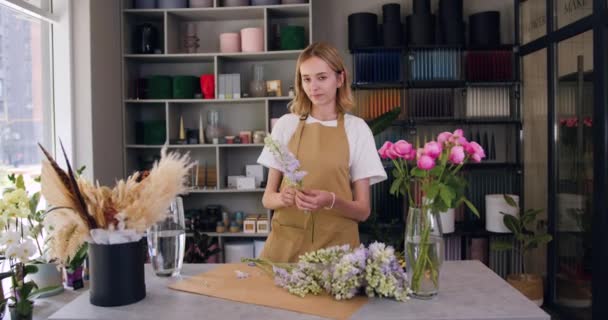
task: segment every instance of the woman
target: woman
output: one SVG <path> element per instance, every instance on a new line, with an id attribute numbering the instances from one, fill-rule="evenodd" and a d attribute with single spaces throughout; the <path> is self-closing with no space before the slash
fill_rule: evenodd
<path id="1" fill-rule="evenodd" d="M 303 181 L 303 188 L 296 190 L 282 183 L 283 177 L 278 163 L 266 147 L 257 162 L 269 168 L 267 184 L 263 198 L 263 206 L 274 211 L 270 233 L 260 257 L 276 262 L 295 262 L 301 254 L 330 246 L 347 244 L 354 247 L 359 245 L 358 221 L 366 221 L 370 214 L 369 185 L 385 180 L 386 175 L 380 160 L 371 131 L 362 119 L 345 113 L 352 108 L 353 103 L 344 62 L 335 48 L 325 43 L 314 43 L 305 49 L 298 58 L 295 79 L 296 96 L 290 106 L 291 113 L 279 118 L 272 131 L 272 137 L 291 151 L 300 162 L 302 170 L 308 172 Z"/>

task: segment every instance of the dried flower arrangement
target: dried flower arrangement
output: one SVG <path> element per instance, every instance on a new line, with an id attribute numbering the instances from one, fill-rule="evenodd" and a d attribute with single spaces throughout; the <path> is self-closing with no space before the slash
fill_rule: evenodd
<path id="1" fill-rule="evenodd" d="M 113 189 L 98 184 L 93 184 L 81 177 L 75 176 L 62 144 L 61 146 L 67 166 L 67 172 L 63 170 L 46 150 L 40 146 L 47 159 L 43 162 L 41 180 L 41 193 L 52 207 L 45 218 L 50 226 L 49 255 L 65 263 L 76 254 L 83 243 L 91 240 L 91 232 L 100 229 L 109 231 L 128 230 L 141 235 L 146 229 L 164 218 L 172 200 L 178 195 L 187 192 L 187 174 L 193 165 L 188 154 L 183 155 L 173 152 L 167 152 L 166 145 L 161 151 L 161 158 L 146 175 L 139 172 L 134 173 L 125 180 L 118 181 Z"/>

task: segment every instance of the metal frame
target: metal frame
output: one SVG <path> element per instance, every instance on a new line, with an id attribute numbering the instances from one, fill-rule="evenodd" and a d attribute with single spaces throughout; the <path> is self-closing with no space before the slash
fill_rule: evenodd
<path id="1" fill-rule="evenodd" d="M 557 144 L 554 130 L 556 114 L 555 110 L 557 46 L 559 42 L 593 29 L 594 93 L 593 117 L 594 125 L 593 129 L 594 149 L 594 187 L 592 224 L 597 231 L 593 233 L 593 241 L 594 247 L 592 261 L 593 278 L 592 283 L 592 317 L 596 319 L 608 319 L 608 289 L 608 275 L 604 272 L 608 267 L 608 232 L 603 232 L 608 226 L 608 197 L 604 194 L 608 188 L 608 95 L 606 91 L 608 84 L 608 14 L 606 0 L 593 0 L 593 14 L 554 31 L 556 23 L 554 16 L 554 0 L 546 0 L 546 11 L 547 31 L 546 35 L 521 46 L 519 52 L 521 57 L 541 49 L 547 49 L 548 108 L 548 201 L 547 205 L 549 233 L 556 237 L 556 200 L 558 169 L 556 165 L 556 152 Z M 555 242 L 550 242 L 548 248 L 547 264 L 548 270 L 548 289 L 545 295 L 545 301 L 549 307 L 556 307 L 550 304 L 556 297 L 555 279 L 557 271 L 557 247 Z M 515 0 L 516 31 L 519 36 L 519 7 L 522 0 Z"/>

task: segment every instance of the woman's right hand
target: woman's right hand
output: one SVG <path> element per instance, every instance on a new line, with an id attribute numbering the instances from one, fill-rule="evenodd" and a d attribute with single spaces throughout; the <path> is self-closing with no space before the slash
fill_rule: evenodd
<path id="1" fill-rule="evenodd" d="M 295 200 L 296 190 L 291 187 L 287 187 L 280 191 L 279 197 L 284 207 L 290 207 L 295 205 Z"/>

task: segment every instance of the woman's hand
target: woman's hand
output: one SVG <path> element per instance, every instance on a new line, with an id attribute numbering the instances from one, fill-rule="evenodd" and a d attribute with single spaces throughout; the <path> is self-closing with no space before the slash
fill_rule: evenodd
<path id="1" fill-rule="evenodd" d="M 295 203 L 296 191 L 293 187 L 287 187 L 280 191 L 280 199 L 284 207 L 289 207 L 294 206 Z"/>
<path id="2" fill-rule="evenodd" d="M 316 190 L 297 190 L 296 193 L 295 203 L 299 209 L 313 211 L 321 209 L 330 206 L 332 201 L 332 196 L 330 192 L 320 190 Z"/>

